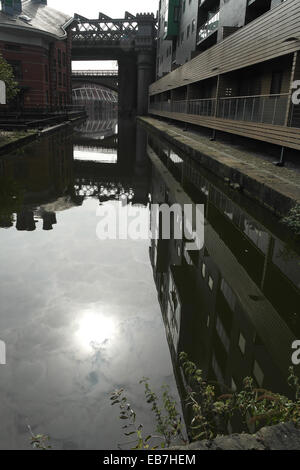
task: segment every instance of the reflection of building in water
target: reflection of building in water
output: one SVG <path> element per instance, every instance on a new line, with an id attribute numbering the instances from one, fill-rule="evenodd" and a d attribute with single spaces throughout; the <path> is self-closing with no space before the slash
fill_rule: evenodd
<path id="1" fill-rule="evenodd" d="M 27 145 L 20 151 L 1 157 L 0 162 L 0 178 L 11 186 L 6 188 L 6 196 L 13 194 L 12 199 L 18 199 L 18 204 L 11 205 L 8 214 L 7 207 L 0 198 L 0 219 L 1 227 L 15 225 L 18 231 L 34 231 L 39 220 L 43 221 L 43 230 L 51 230 L 56 222 L 55 212 L 42 208 L 59 197 L 69 198 L 72 194 L 73 172 L 73 147 L 70 130 L 58 132 L 54 135 L 42 138 L 39 142 Z"/>
<path id="2" fill-rule="evenodd" d="M 73 137 L 76 142 L 82 136 L 77 132 L 62 132 L 46 138 L 25 147 L 22 151 L 0 159 L 0 176 L 8 187 L 0 186 L 5 195 L 12 195 L 4 202 L 0 192 L 0 227 L 9 228 L 15 225 L 17 231 L 33 231 L 40 227 L 47 231 L 52 230 L 57 222 L 57 213 L 83 203 L 84 199 L 88 197 L 98 198 L 100 205 L 110 200 L 120 200 L 124 203 L 148 205 L 148 167 L 146 159 L 146 141 L 140 132 L 136 135 L 135 122 L 125 124 L 121 122 L 119 127 L 121 131 L 119 145 L 117 134 L 101 140 L 84 140 L 80 146 L 74 145 L 74 155 L 80 149 L 87 158 L 73 159 Z M 99 147 L 106 157 L 110 155 L 114 156 L 118 154 L 117 161 L 106 161 L 103 157 L 96 161 L 90 158 L 91 153 L 97 155 Z M 139 158 L 135 158 L 137 149 Z"/>
<path id="3" fill-rule="evenodd" d="M 204 247 L 197 251 L 189 251 L 184 240 L 152 240 L 150 254 L 156 284 L 176 373 L 182 392 L 184 384 L 178 363 L 178 352 L 183 351 L 188 353 L 192 361 L 197 363 L 207 378 L 233 390 L 240 388 L 245 377 L 252 376 L 258 386 L 288 394 L 292 393 L 287 384 L 288 369 L 291 365 L 292 342 L 300 336 L 300 281 L 299 258 L 294 252 L 287 250 L 283 241 L 232 200 L 233 195 L 228 188 L 218 189 L 204 173 L 187 157 L 179 156 L 152 139 L 150 153 L 155 149 L 160 156 L 154 165 L 152 183 L 152 203 L 190 203 L 194 201 L 205 204 L 206 218 Z M 186 192 L 176 181 L 183 181 Z M 164 173 L 167 164 L 170 172 Z M 175 224 L 181 221 L 174 217 Z"/>

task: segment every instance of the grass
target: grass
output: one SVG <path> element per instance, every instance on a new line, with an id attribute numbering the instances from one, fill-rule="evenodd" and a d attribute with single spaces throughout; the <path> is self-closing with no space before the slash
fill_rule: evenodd
<path id="1" fill-rule="evenodd" d="M 24 131 L 1 131 L 0 129 L 0 148 L 6 145 L 28 136 L 34 134 L 35 132 L 34 130 Z"/>

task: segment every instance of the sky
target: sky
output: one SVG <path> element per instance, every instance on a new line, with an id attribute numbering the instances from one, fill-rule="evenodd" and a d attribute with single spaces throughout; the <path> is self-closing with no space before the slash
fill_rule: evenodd
<path id="1" fill-rule="evenodd" d="M 88 18 L 94 19 L 97 18 L 100 11 L 105 14 L 114 18 L 123 18 L 126 10 L 133 14 L 139 13 L 150 12 L 156 13 L 158 9 L 159 0 L 111 0 L 102 2 L 98 0 L 70 0 L 63 2 L 60 0 L 48 0 L 48 6 L 65 12 L 71 15 L 77 13 Z M 106 61 L 105 63 L 101 62 L 77 62 L 73 63 L 73 69 L 109 69 L 116 68 L 117 64 L 112 61 Z"/>

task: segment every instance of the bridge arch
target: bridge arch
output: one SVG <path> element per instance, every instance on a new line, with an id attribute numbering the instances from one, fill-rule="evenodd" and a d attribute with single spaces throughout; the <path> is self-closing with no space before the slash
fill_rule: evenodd
<path id="1" fill-rule="evenodd" d="M 118 93 L 114 91 L 110 90 L 99 85 L 85 83 L 85 84 L 72 89 L 73 100 L 90 101 L 97 102 L 95 101 L 116 104 L 118 103 Z"/>

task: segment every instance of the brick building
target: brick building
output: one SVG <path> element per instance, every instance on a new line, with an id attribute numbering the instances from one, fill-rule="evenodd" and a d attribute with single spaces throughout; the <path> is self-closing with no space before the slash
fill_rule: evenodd
<path id="1" fill-rule="evenodd" d="M 48 7 L 47 0 L 2 0 L 0 15 L 0 52 L 3 56 L 13 67 L 20 90 L 13 106 L 29 108 L 51 106 L 63 106 L 71 102 L 71 38 L 70 27 L 73 22 L 73 18 L 65 14 Z"/>

